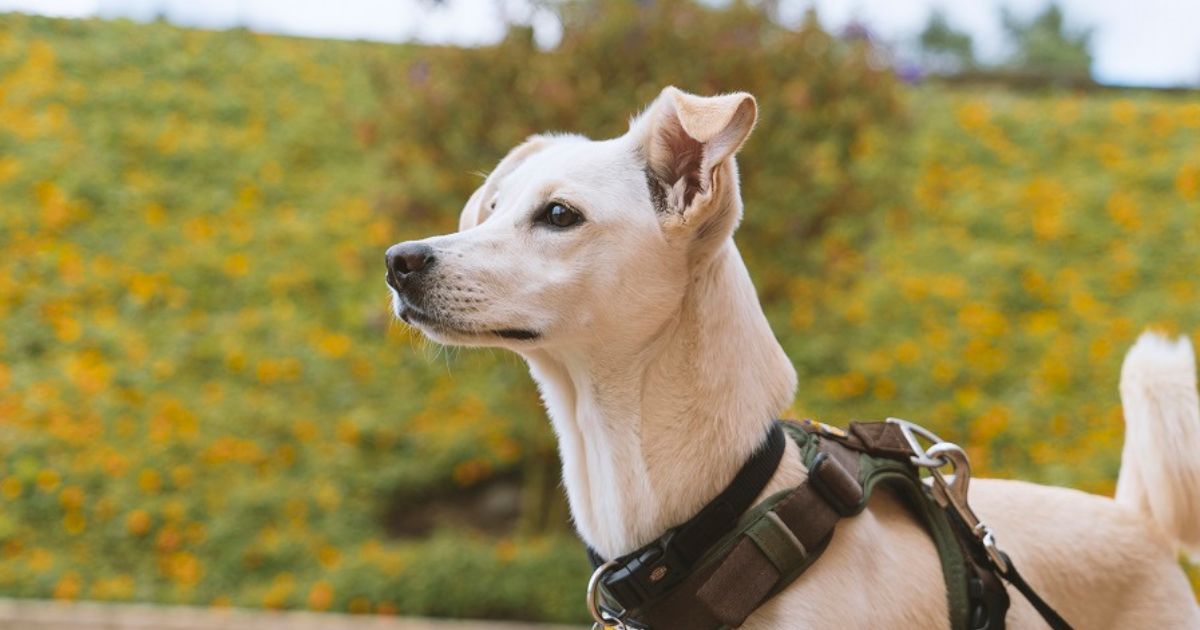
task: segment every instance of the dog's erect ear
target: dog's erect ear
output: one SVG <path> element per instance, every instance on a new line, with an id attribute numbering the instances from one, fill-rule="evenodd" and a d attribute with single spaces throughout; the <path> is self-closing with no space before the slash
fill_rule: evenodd
<path id="1" fill-rule="evenodd" d="M 678 215 L 686 224 L 706 223 L 718 218 L 712 215 L 730 208 L 704 208 L 712 205 L 723 206 L 727 204 L 720 193 L 733 191 L 736 184 L 736 172 L 732 165 L 732 158 L 751 132 L 756 119 L 757 111 L 755 99 L 750 94 L 742 92 L 712 97 L 702 97 L 683 92 L 673 87 L 667 87 L 644 114 L 632 124 L 631 132 L 638 135 L 647 165 L 651 196 L 658 213 Z M 727 164 L 731 182 L 720 172 Z"/>
<path id="2" fill-rule="evenodd" d="M 521 144 L 511 150 L 487 177 L 484 183 L 471 196 L 460 214 L 459 231 L 464 231 L 482 223 L 489 217 L 494 207 L 496 189 L 500 180 L 515 169 L 530 156 L 545 148 L 551 140 L 549 136 L 535 135 L 529 137 Z"/>

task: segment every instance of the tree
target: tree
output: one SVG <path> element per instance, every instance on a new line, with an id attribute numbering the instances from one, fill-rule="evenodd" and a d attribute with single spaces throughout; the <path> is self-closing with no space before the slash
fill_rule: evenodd
<path id="1" fill-rule="evenodd" d="M 1007 9 L 1002 9 L 1001 15 L 1003 26 L 1015 48 L 1014 54 L 1005 65 L 1013 69 L 1040 74 L 1050 74 L 1068 77 L 1090 77 L 1092 29 L 1067 30 L 1064 13 L 1057 3 L 1051 2 L 1046 9 L 1029 21 L 1024 21 L 1014 15 Z"/>
<path id="2" fill-rule="evenodd" d="M 943 10 L 936 9 L 931 13 L 929 21 L 919 37 L 919 45 L 921 50 L 922 64 L 926 70 L 938 74 L 954 74 L 977 66 L 971 36 L 955 29 L 950 25 Z"/>

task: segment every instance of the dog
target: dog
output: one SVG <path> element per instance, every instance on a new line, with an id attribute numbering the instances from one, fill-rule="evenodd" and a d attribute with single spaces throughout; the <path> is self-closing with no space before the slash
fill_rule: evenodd
<path id="1" fill-rule="evenodd" d="M 603 557 L 617 557 L 648 543 L 693 515 L 726 486 L 794 396 L 798 377 L 767 322 L 733 237 L 743 213 L 735 156 L 756 123 L 757 101 L 745 92 L 704 98 L 668 86 L 619 138 L 596 141 L 577 135 L 534 135 L 505 156 L 462 208 L 458 232 L 394 245 L 385 254 L 395 315 L 443 345 L 509 348 L 527 361 L 557 435 L 570 511 L 580 537 Z M 1200 421 L 1194 356 L 1189 343 L 1146 334 L 1132 347 L 1123 366 L 1121 388 L 1127 427 L 1116 499 L 1016 481 L 979 479 L 970 485 L 970 501 L 1035 589 L 1078 629 L 1200 628 L 1200 609 L 1176 558 L 1180 550 L 1200 551 Z M 748 617 L 744 628 L 945 628 L 949 619 L 941 567 L 931 538 L 894 495 L 879 491 L 863 514 L 842 521 L 823 555 L 803 576 Z M 760 499 L 803 482 L 806 472 L 792 443 Z M 1009 628 L 1044 628 L 1034 609 L 1010 587 Z"/>

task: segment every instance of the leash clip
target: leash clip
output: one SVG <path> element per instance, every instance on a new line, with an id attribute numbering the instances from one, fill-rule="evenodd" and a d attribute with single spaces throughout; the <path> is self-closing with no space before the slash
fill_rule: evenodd
<path id="1" fill-rule="evenodd" d="M 997 546 L 993 532 L 987 524 L 981 521 L 970 506 L 968 500 L 968 491 L 971 474 L 970 464 L 964 450 L 956 444 L 945 441 L 927 429 L 912 422 L 896 418 L 887 418 L 887 423 L 897 425 L 914 454 L 910 459 L 915 466 L 928 470 L 932 483 L 932 491 L 935 501 L 944 509 L 953 510 L 982 545 L 988 557 L 1001 573 L 1007 573 L 1009 568 L 1006 557 Z M 952 473 L 948 478 L 940 470 L 949 465 Z M 921 443 L 921 438 L 932 445 L 926 449 Z"/>
<path id="2" fill-rule="evenodd" d="M 625 609 L 618 612 L 612 611 L 601 603 L 601 584 L 603 580 L 618 564 L 616 560 L 610 560 L 595 570 L 588 582 L 586 594 L 586 606 L 588 611 L 595 620 L 591 630 L 604 630 L 610 628 L 616 630 L 629 630 L 622 619 L 626 613 Z"/>
<path id="3" fill-rule="evenodd" d="M 990 527 L 979 519 L 968 504 L 968 489 L 970 478 L 970 465 L 964 450 L 960 446 L 943 440 L 925 428 L 905 420 L 887 417 L 887 422 L 897 426 L 913 453 L 909 460 L 919 469 L 924 468 L 929 472 L 932 495 L 941 508 L 957 516 L 986 555 L 992 569 L 1001 578 L 1017 589 L 1049 625 L 1056 630 L 1071 630 L 1071 626 L 1025 582 L 1005 553 L 1000 550 Z M 940 469 L 950 465 L 952 474 L 944 475 Z M 922 446 L 921 438 L 932 445 L 927 448 Z"/>

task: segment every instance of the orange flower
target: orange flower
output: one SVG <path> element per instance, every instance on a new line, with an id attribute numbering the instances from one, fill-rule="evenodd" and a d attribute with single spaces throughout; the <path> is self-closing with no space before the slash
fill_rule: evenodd
<path id="1" fill-rule="evenodd" d="M 136 509 L 127 516 L 126 521 L 126 526 L 128 531 L 135 536 L 142 536 L 149 532 L 152 524 L 152 520 L 149 514 L 144 510 L 140 509 Z"/>
<path id="2" fill-rule="evenodd" d="M 310 609 L 320 611 L 327 610 L 331 605 L 333 600 L 334 594 L 332 586 L 327 582 L 322 580 L 315 583 L 309 593 L 307 600 L 307 604 Z"/>

